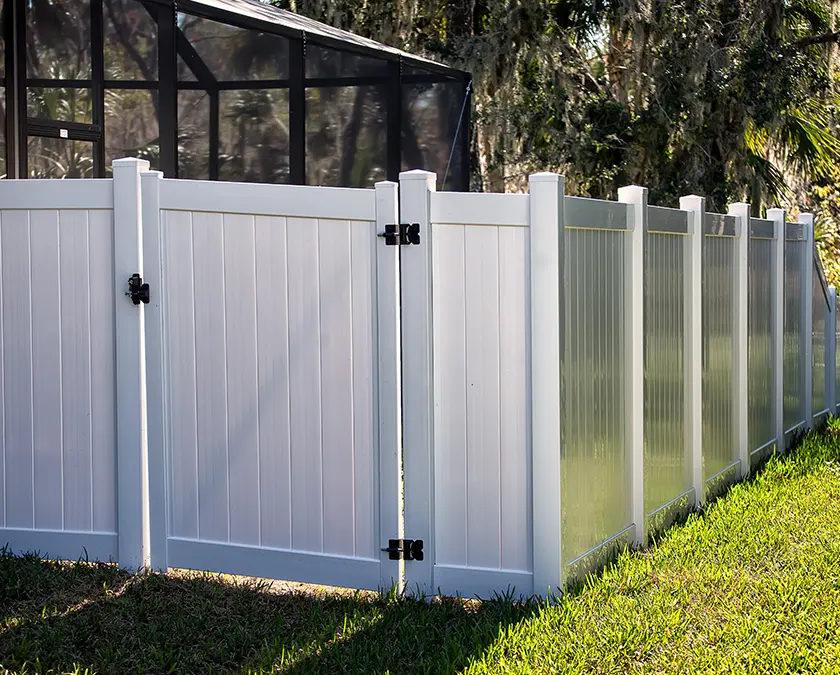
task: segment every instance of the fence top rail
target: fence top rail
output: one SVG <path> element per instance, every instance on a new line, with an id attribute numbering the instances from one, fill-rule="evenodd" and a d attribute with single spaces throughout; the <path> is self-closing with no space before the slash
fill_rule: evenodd
<path id="1" fill-rule="evenodd" d="M 647 231 L 652 233 L 675 234 L 690 234 L 691 230 L 688 211 L 664 207 L 649 206 L 648 213 Z"/>
<path id="2" fill-rule="evenodd" d="M 0 210 L 49 210 L 70 209 L 93 210 L 112 210 L 114 205 L 113 192 L 113 179 L 7 179 L 0 181 Z"/>
<path id="3" fill-rule="evenodd" d="M 801 223 L 787 222 L 785 225 L 785 237 L 786 241 L 796 242 L 805 240 L 804 228 Z"/>
<path id="4" fill-rule="evenodd" d="M 620 202 L 615 202 L 579 197 L 566 197 L 564 207 L 564 223 L 566 227 L 581 229 L 614 230 L 630 230 L 634 228 L 630 214 L 631 205 Z"/>
<path id="5" fill-rule="evenodd" d="M 375 189 L 344 188 L 186 180 L 176 179 L 161 179 L 160 192 L 160 209 L 165 210 L 329 219 L 349 221 L 376 221 Z"/>
<path id="6" fill-rule="evenodd" d="M 755 218 L 751 218 L 750 222 L 749 239 L 767 239 L 772 240 L 776 239 L 776 233 L 775 222 L 771 220 Z"/>
<path id="7" fill-rule="evenodd" d="M 529 227 L 529 195 L 525 194 L 445 192 L 432 192 L 431 196 L 430 211 L 430 219 L 433 224 L 448 224 L 471 225 L 525 227 Z"/>
<path id="8" fill-rule="evenodd" d="M 735 237 L 738 233 L 738 217 L 731 215 L 727 215 L 712 213 L 706 213 L 704 219 L 704 235 L 708 236 L 729 237 Z"/>

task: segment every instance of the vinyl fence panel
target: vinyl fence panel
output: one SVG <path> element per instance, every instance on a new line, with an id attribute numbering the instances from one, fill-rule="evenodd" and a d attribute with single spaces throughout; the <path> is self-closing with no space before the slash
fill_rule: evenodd
<path id="1" fill-rule="evenodd" d="M 836 295 L 813 252 L 812 216 L 787 224 L 784 210 L 770 209 L 767 220 L 749 217 L 749 204 L 732 204 L 727 215 L 706 213 L 703 197 L 683 197 L 680 210 L 648 206 L 646 187 L 623 187 L 616 202 L 566 196 L 563 176 L 546 173 L 529 177 L 529 194 L 436 193 L 434 173 L 412 170 L 371 190 L 168 180 L 131 158 L 115 161 L 113 181 L 0 181 L 0 544 L 57 558 L 89 557 L 158 569 L 177 567 L 361 588 L 482 597 L 546 595 L 598 568 L 624 546 L 635 547 L 757 465 L 761 459 L 833 410 L 840 381 Z M 127 291 L 130 276 L 141 275 L 150 288 L 146 298 Z"/>
<path id="2" fill-rule="evenodd" d="M 703 248 L 703 441 L 704 473 L 708 489 L 714 490 L 718 481 L 729 479 L 731 473 L 737 470 L 738 458 L 734 442 L 735 431 L 733 389 L 734 312 L 733 281 L 735 258 L 735 240 L 734 217 L 706 214 Z"/>
<path id="3" fill-rule="evenodd" d="M 565 298 L 565 347 L 563 355 L 562 458 L 562 516 L 563 549 L 568 578 L 573 578 L 597 565 L 597 560 L 610 555 L 613 547 L 630 543 L 632 518 L 628 505 L 632 503 L 631 460 L 627 413 L 627 342 L 628 320 L 625 294 L 629 263 L 629 230 L 617 226 L 611 213 L 630 208 L 622 204 L 584 200 L 576 203 L 567 197 L 563 287 Z M 605 543 L 612 544 L 607 551 L 602 547 Z M 570 214 L 570 203 L 576 207 Z"/>
<path id="4" fill-rule="evenodd" d="M 829 309 L 828 287 L 825 281 L 820 261 L 816 252 L 812 261 L 813 271 L 812 292 L 813 296 L 812 305 L 812 416 L 824 415 L 828 407 L 827 398 L 826 362 L 826 334 Z"/>
<path id="5" fill-rule="evenodd" d="M 116 453 L 113 189 L 112 180 L 76 181 L 5 180 L 0 182 L 0 421 L 3 459 L 0 470 L 0 545 L 7 542 L 13 551 L 37 550 L 48 557 L 117 559 L 117 480 Z"/>
<path id="6" fill-rule="evenodd" d="M 433 539 L 426 554 L 433 557 L 432 580 L 413 578 L 411 572 L 423 573 L 417 566 L 407 570 L 407 588 L 412 589 L 415 582 L 449 594 L 488 596 L 511 587 L 525 595 L 532 593 L 533 583 L 529 377 L 530 276 L 527 195 L 491 195 L 430 192 L 431 221 L 420 236 L 431 240 L 431 288 L 432 350 L 435 355 L 431 377 L 434 410 L 433 449 L 433 485 L 422 488 L 433 493 Z M 406 521 L 407 536 L 418 536 L 412 521 Z M 408 247 L 403 253 L 408 266 L 415 251 Z M 405 352 L 414 352 L 420 347 L 405 341 Z M 422 383 L 405 378 L 404 386 L 418 387 Z M 407 474 L 406 479 L 411 484 L 417 476 Z"/>
<path id="7" fill-rule="evenodd" d="M 749 378 L 749 445 L 751 452 L 760 455 L 775 443 L 774 409 L 772 393 L 774 385 L 773 360 L 773 305 L 772 286 L 773 272 L 774 222 L 769 220 L 752 219 L 749 236 L 749 289 L 749 354 L 748 358 Z"/>
<path id="8" fill-rule="evenodd" d="M 785 300 L 784 323 L 784 418 L 785 432 L 789 434 L 805 422 L 802 363 L 804 352 L 801 303 L 803 250 L 807 246 L 802 237 L 802 229 L 800 225 L 787 222 L 785 236 Z"/>
<path id="9" fill-rule="evenodd" d="M 685 257 L 688 229 L 688 212 L 649 206 L 649 223 L 645 238 L 645 448 L 645 514 L 654 517 L 654 529 L 660 529 L 659 520 L 668 521 L 671 507 L 681 506 L 675 502 L 693 502 L 691 464 L 691 456 L 686 450 L 685 402 L 686 398 L 685 370 L 686 360 L 684 350 L 686 329 Z"/>
<path id="10" fill-rule="evenodd" d="M 834 322 L 835 340 L 835 344 L 840 351 L 840 317 L 838 317 L 839 313 L 835 311 Z M 836 358 L 835 363 L 835 389 L 836 395 L 840 393 L 840 358 Z M 835 416 L 840 410 L 840 400 L 835 403 Z M 840 395 L 836 397 L 840 399 Z"/>

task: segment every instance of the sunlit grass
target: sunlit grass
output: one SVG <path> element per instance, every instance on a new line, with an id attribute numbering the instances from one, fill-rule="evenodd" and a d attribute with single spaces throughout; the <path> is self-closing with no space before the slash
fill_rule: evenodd
<path id="1" fill-rule="evenodd" d="M 727 495 L 667 533 L 647 552 L 625 554 L 600 576 L 553 603 L 513 603 L 504 598 L 489 602 L 446 600 L 425 603 L 405 598 L 189 573 L 128 575 L 111 565 L 45 562 L 35 557 L 0 557 L 0 673 L 213 673 L 236 672 L 330 673 L 335 672 L 428 673 L 836 672 L 840 659 L 840 425 L 832 421 L 823 433 L 806 437 L 800 448 L 783 458 L 772 458 L 756 478 L 732 488 Z"/>

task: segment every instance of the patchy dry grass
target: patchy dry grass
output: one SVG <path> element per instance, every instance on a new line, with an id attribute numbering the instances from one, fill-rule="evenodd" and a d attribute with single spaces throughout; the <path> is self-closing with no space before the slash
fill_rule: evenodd
<path id="1" fill-rule="evenodd" d="M 732 488 L 726 496 L 670 531 L 647 552 L 623 554 L 607 571 L 554 604 L 443 600 L 427 604 L 406 598 L 182 572 L 130 575 L 106 564 L 57 563 L 0 554 L 0 672 L 27 673 L 198 673 L 467 672 L 471 673 L 778 672 L 840 672 L 840 425 L 831 423 L 825 433 L 807 436 L 800 448 L 783 459 L 772 459 L 756 478 Z"/>

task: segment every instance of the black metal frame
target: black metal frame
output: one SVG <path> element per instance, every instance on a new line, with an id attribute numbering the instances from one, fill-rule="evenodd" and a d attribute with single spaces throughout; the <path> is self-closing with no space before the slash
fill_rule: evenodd
<path id="1" fill-rule="evenodd" d="M 460 81 L 465 90 L 471 76 L 467 73 L 407 56 L 292 28 L 187 0 L 158 0 L 139 0 L 158 24 L 158 81 L 106 80 L 104 64 L 104 27 L 103 0 L 91 0 L 91 79 L 55 80 L 28 77 L 26 71 L 26 21 L 24 4 L 15 0 L 0 0 L 5 3 L 7 138 L 7 172 L 10 177 L 28 177 L 26 144 L 30 135 L 94 142 L 94 176 L 105 176 L 105 90 L 116 88 L 157 91 L 159 103 L 160 168 L 166 176 L 178 176 L 178 91 L 198 90 L 207 92 L 210 99 L 209 143 L 209 177 L 217 180 L 219 175 L 219 93 L 226 90 L 255 89 L 286 89 L 289 93 L 289 174 L 291 184 L 304 184 L 306 179 L 306 88 L 350 86 L 386 86 L 386 172 L 388 180 L 397 180 L 402 162 L 403 85 Z M 281 36 L 289 40 L 289 79 L 242 81 L 218 81 L 177 26 L 176 13 L 183 13 L 245 29 Z M 89 88 L 92 96 L 92 124 L 84 124 L 27 118 L 27 91 L 29 87 Z M 380 77 L 371 76 L 306 78 L 306 49 L 308 43 L 387 61 L 387 73 Z M 451 178 L 450 186 L 463 190 L 469 189 L 469 121 L 470 105 L 466 105 L 461 126 L 461 171 Z M 197 81 L 178 81 L 178 55 L 195 75 Z M 424 70 L 423 74 L 403 72 L 404 66 Z"/>

